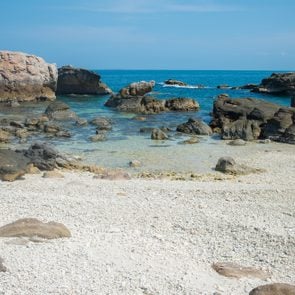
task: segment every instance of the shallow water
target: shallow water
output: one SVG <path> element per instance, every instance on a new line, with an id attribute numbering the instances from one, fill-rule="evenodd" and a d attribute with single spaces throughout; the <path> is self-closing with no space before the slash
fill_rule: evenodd
<path id="1" fill-rule="evenodd" d="M 192 113 L 178 113 L 174 112 L 145 116 L 147 121 L 138 121 L 134 119 L 135 114 L 117 112 L 103 105 L 109 96 L 58 97 L 57 99 L 65 102 L 82 118 L 89 120 L 98 116 L 103 116 L 111 118 L 113 122 L 113 130 L 107 133 L 108 140 L 104 142 L 90 142 L 89 137 L 95 134 L 95 127 L 90 125 L 83 127 L 78 127 L 71 123 L 63 124 L 72 132 L 72 138 L 68 139 L 46 138 L 34 138 L 34 140 L 48 140 L 62 151 L 81 156 L 84 161 L 110 167 L 118 167 L 127 168 L 130 160 L 140 160 L 143 164 L 142 168 L 137 168 L 138 171 L 149 171 L 172 170 L 182 172 L 192 171 L 197 172 L 210 172 L 220 156 L 230 155 L 239 157 L 243 153 L 249 153 L 265 149 L 265 145 L 257 144 L 250 144 L 245 147 L 231 147 L 227 145 L 217 137 L 202 137 L 200 143 L 191 145 L 179 144 L 189 136 L 171 133 L 171 139 L 162 142 L 152 141 L 149 133 L 140 133 L 139 128 L 144 127 L 168 127 L 174 130 L 178 124 L 186 122 L 189 117 L 197 117 L 209 123 L 213 102 L 220 93 L 226 93 L 233 97 L 254 97 L 263 99 L 286 106 L 290 105 L 290 99 L 286 97 L 278 97 L 252 93 L 246 90 L 217 89 L 216 85 L 227 84 L 231 86 L 239 86 L 249 83 L 259 83 L 261 79 L 270 75 L 270 71 L 120 71 L 105 70 L 99 72 L 104 82 L 115 92 L 132 82 L 146 80 L 156 80 L 156 85 L 151 95 L 161 99 L 175 97 L 189 97 L 195 99 L 200 105 L 200 111 Z M 9 108 L 0 110 L 0 118 L 7 117 L 18 119 L 43 113 L 48 103 L 41 103 L 37 104 L 27 103 L 15 109 Z M 163 85 L 164 81 L 171 78 L 186 82 L 189 87 L 171 87 Z M 277 144 L 271 144 L 269 148 L 277 148 Z M 15 143 L 17 147 L 28 146 Z M 197 87 L 202 84 L 204 88 Z"/>

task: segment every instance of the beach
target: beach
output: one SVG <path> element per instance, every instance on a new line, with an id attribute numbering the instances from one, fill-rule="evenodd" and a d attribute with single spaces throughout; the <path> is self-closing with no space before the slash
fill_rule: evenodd
<path id="1" fill-rule="evenodd" d="M 42 178 L 42 174 L 24 176 L 23 180 L 10 183 L 1 182 L 1 207 L 0 226 L 24 217 L 34 217 L 44 221 L 61 222 L 70 229 L 73 237 L 35 242 L 20 238 L 0 238 L 0 252 L 8 271 L 0 275 L 0 294 L 212 294 L 247 294 L 255 287 L 273 282 L 294 283 L 295 271 L 295 255 L 294 176 L 295 168 L 293 151 L 290 145 L 278 144 L 278 148 L 269 152 L 266 144 L 264 151 L 248 154 L 241 154 L 236 161 L 265 171 L 244 176 L 233 176 L 212 172 L 193 181 L 172 181 L 168 179 L 137 179 L 112 181 L 93 178 L 92 173 L 63 171 L 64 178 Z M 215 272 L 212 268 L 214 262 L 230 262 L 262 269 L 270 273 L 270 278 L 263 280 L 255 278 L 227 278 Z"/>

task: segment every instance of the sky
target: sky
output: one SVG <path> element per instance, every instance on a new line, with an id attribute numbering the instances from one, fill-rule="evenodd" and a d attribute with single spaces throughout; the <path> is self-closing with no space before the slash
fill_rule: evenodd
<path id="1" fill-rule="evenodd" d="M 1 0 L 0 32 L 0 50 L 22 51 L 43 57 L 48 62 L 55 63 L 60 66 L 69 64 L 90 69 L 154 69 L 223 70 L 295 70 L 295 0 L 147 0 Z"/>

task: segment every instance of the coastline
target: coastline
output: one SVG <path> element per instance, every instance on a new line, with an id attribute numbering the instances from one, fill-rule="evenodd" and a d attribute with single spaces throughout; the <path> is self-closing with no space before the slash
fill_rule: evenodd
<path id="1" fill-rule="evenodd" d="M 11 183 L 1 182 L 1 225 L 25 217 L 35 217 L 45 221 L 55 221 L 64 223 L 72 232 L 71 238 L 38 243 L 29 242 L 25 245 L 15 245 L 12 241 L 19 243 L 18 239 L 1 238 L 0 245 L 1 255 L 9 271 L 0 276 L 0 285 L 5 294 L 18 294 L 26 290 L 26 294 L 78 294 L 85 293 L 112 294 L 210 294 L 216 292 L 223 294 L 248 294 L 254 287 L 270 282 L 282 282 L 294 284 L 295 270 L 294 249 L 295 238 L 294 205 L 295 198 L 293 194 L 295 187 L 293 180 L 295 169 L 292 150 L 281 148 L 276 151 L 251 154 L 240 158 L 242 163 L 266 170 L 262 173 L 213 180 L 205 176 L 200 180 L 190 181 L 152 180 L 136 179 L 112 181 L 93 178 L 93 174 L 78 172 L 63 172 L 65 179 L 45 179 L 38 175 L 25 175 L 24 180 Z M 247 266 L 255 266 L 270 271 L 272 277 L 266 281 L 248 278 L 237 279 L 222 277 L 211 268 L 213 262 L 232 262 Z"/>

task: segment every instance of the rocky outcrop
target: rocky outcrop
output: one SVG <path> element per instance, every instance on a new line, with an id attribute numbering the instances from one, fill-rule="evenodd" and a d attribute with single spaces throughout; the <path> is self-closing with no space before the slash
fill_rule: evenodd
<path id="1" fill-rule="evenodd" d="M 248 98 L 244 98 L 232 99 L 227 96 L 220 95 L 214 103 L 213 112 L 213 119 L 209 125 L 214 129 L 220 131 L 222 139 L 242 139 L 244 140 L 269 139 L 282 142 L 291 143 L 293 142 L 293 130 L 291 126 L 295 123 L 295 108 L 290 108 L 282 107 L 278 105 L 258 99 Z"/>
<path id="2" fill-rule="evenodd" d="M 53 222 L 44 223 L 34 218 L 24 218 L 16 221 L 12 223 L 0 227 L 0 237 L 25 237 L 32 238 L 37 237 L 45 239 L 54 239 L 66 237 L 71 237 L 71 234 L 67 227 L 61 223 Z"/>
<path id="3" fill-rule="evenodd" d="M 269 94 L 290 95 L 295 95 L 295 72 L 291 72 L 289 73 L 274 73 L 269 77 L 262 80 L 260 85 L 259 85 L 252 90 L 253 92 L 257 92 Z"/>
<path id="4" fill-rule="evenodd" d="M 169 85 L 183 86 L 187 86 L 187 83 L 177 80 L 171 79 L 169 79 L 165 81 L 164 84 Z"/>
<path id="5" fill-rule="evenodd" d="M 120 111 L 130 112 L 134 113 L 153 114 L 162 112 L 173 111 L 195 111 L 199 109 L 199 104 L 192 99 L 188 98 L 174 98 L 166 100 L 160 100 L 150 96 L 145 95 L 151 91 L 152 91 L 154 85 L 154 81 L 147 82 L 141 81 L 143 82 L 133 83 L 128 86 L 121 89 L 119 93 L 111 96 L 109 100 L 104 104 L 109 107 L 115 108 Z"/>
<path id="6" fill-rule="evenodd" d="M 13 181 L 19 178 L 25 174 L 26 173 L 26 169 L 30 161 L 22 153 L 7 149 L 0 149 L 0 179 L 4 181 Z"/>
<path id="7" fill-rule="evenodd" d="M 81 95 L 106 95 L 112 92 L 109 87 L 105 84 L 100 81 L 101 76 L 94 72 L 84 69 L 79 68 L 75 68 L 71 66 L 65 66 L 58 69 L 57 94 L 62 95 L 74 94 Z"/>
<path id="8" fill-rule="evenodd" d="M 17 101 L 47 100 L 51 100 L 55 99 L 55 93 L 57 82 L 57 70 L 56 65 L 46 63 L 42 58 L 32 55 L 18 52 L 4 51 L 0 51 L 0 102 Z"/>
<path id="9" fill-rule="evenodd" d="M 250 292 L 249 295 L 295 295 L 295 286 L 293 285 L 281 283 L 272 283 L 274 284 L 269 284 L 257 287 Z"/>
<path id="10" fill-rule="evenodd" d="M 209 126 L 204 122 L 200 120 L 191 118 L 187 121 L 188 122 L 178 125 L 176 130 L 179 132 L 186 133 L 186 134 L 203 135 L 210 135 L 212 134 L 212 130 L 210 126 Z"/>

